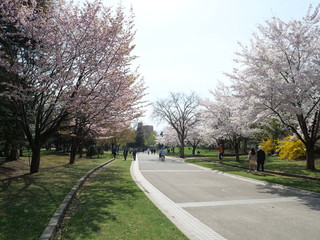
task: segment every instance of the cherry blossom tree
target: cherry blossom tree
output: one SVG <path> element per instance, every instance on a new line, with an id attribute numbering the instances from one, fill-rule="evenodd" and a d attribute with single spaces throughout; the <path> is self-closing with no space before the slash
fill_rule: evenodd
<path id="1" fill-rule="evenodd" d="M 187 138 L 186 136 L 187 144 L 192 147 L 192 154 L 195 155 L 196 148 L 201 144 L 199 143 L 204 143 L 204 140 L 205 142 L 207 132 L 205 126 L 202 121 L 199 121 L 196 126 L 192 127 L 189 131 Z"/>
<path id="2" fill-rule="evenodd" d="M 238 98 L 232 94 L 231 88 L 221 83 L 215 90 L 211 92 L 214 97 L 214 101 L 207 99 L 203 100 L 202 104 L 206 108 L 205 113 L 207 128 L 211 130 L 211 134 L 217 139 L 224 139 L 229 141 L 233 147 L 235 151 L 236 155 L 236 161 L 240 161 L 239 154 L 241 141 L 244 137 L 248 137 L 257 131 L 250 126 L 256 122 L 256 115 L 252 105 L 242 101 Z"/>
<path id="3" fill-rule="evenodd" d="M 170 126 L 166 126 L 163 131 L 162 134 L 157 136 L 156 139 L 156 143 L 159 144 L 163 145 L 167 147 L 174 148 L 179 145 L 179 140 L 175 130 Z"/>
<path id="4" fill-rule="evenodd" d="M 176 132 L 179 140 L 180 150 L 180 157 L 184 159 L 184 151 L 185 141 L 188 135 L 188 131 L 198 122 L 201 116 L 197 97 L 194 92 L 189 95 L 182 93 L 173 93 L 171 92 L 168 98 L 159 100 L 153 104 L 154 112 L 153 110 L 153 115 L 160 120 L 165 120 Z"/>
<path id="5" fill-rule="evenodd" d="M 236 62 L 241 64 L 241 67 L 234 69 L 233 73 L 229 75 L 234 83 L 234 88 L 242 98 L 252 98 L 258 112 L 276 116 L 292 133 L 296 134 L 306 147 L 307 155 L 306 168 L 309 170 L 315 170 L 314 157 L 314 148 L 315 144 L 320 138 L 320 73 L 319 69 L 320 61 L 320 55 L 319 40 L 320 32 L 319 23 L 320 17 L 319 10 L 320 4 L 314 10 L 310 7 L 305 17 L 299 20 L 294 20 L 286 22 L 278 18 L 274 18 L 262 25 L 258 27 L 259 32 L 253 35 L 253 38 L 248 46 L 242 45 L 242 51 L 238 53 L 238 58 Z"/>
<path id="6" fill-rule="evenodd" d="M 82 113 L 86 122 L 82 125 L 103 125 L 105 119 L 109 119 L 121 121 L 141 115 L 141 99 L 144 94 L 144 84 L 137 71 L 131 71 L 131 63 L 135 58 L 131 53 L 134 47 L 132 43 L 135 32 L 133 30 L 133 18 L 125 16 L 123 10 L 120 6 L 115 10 L 103 6 L 100 2 L 86 3 L 78 8 L 74 3 L 61 0 L 54 1 L 45 8 L 38 8 L 36 0 L 30 0 L 27 5 L 23 0 L 3 0 L 0 4 L 1 23 L 5 22 L 0 29 L 0 35 L 11 41 L 9 45 L 10 51 L 0 51 L 0 67 L 5 69 L 11 76 L 10 80 L 0 83 L 6 88 L 0 95 L 13 99 L 20 116 L 23 128 L 32 150 L 32 158 L 30 172 L 34 173 L 39 171 L 41 145 L 55 132 L 60 128 L 63 121 L 75 119 Z M 8 22 L 18 30 L 13 33 L 6 28 Z M 23 41 L 24 45 L 19 45 L 14 41 Z"/>
<path id="7" fill-rule="evenodd" d="M 135 131 L 131 128 L 129 124 L 125 124 L 119 123 L 118 124 L 114 124 L 110 125 L 111 126 L 103 129 L 104 130 L 101 129 L 100 133 L 100 137 L 97 139 L 101 142 L 107 143 L 111 145 L 111 149 L 113 150 L 114 149 L 119 150 L 120 145 L 125 146 L 129 143 L 133 143 L 135 140 L 135 135 L 136 137 Z"/>

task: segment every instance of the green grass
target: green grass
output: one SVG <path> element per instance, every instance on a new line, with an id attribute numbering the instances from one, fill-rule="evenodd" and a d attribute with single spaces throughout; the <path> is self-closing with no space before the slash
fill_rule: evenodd
<path id="1" fill-rule="evenodd" d="M 64 155 L 58 155 L 54 152 L 49 153 L 47 152 L 42 156 L 41 163 L 41 168 L 40 172 L 36 174 L 19 176 L 0 181 L 0 239 L 9 240 L 33 240 L 39 237 L 51 218 L 56 209 L 73 186 L 87 171 L 111 158 L 111 155 L 105 155 L 104 158 L 94 159 L 77 159 L 75 164 L 71 165 L 68 164 L 68 156 Z"/>
<path id="2" fill-rule="evenodd" d="M 200 156 L 206 156 L 213 155 L 217 155 L 217 150 L 212 150 L 206 149 L 196 148 L 196 153 L 199 149 L 200 152 Z M 174 152 L 175 150 L 174 154 L 171 150 L 171 148 L 170 147 L 170 152 L 166 153 L 168 154 L 166 155 L 179 157 L 179 148 L 177 147 L 175 147 Z M 195 155 L 192 155 L 192 147 L 185 147 L 185 156 L 187 157 L 191 157 Z"/>
<path id="3" fill-rule="evenodd" d="M 89 180 L 73 206 L 69 220 L 66 224 L 60 239 L 131 239 L 187 239 L 149 200 L 140 190 L 131 179 L 129 171 L 130 161 L 124 161 L 120 159 L 97 174 Z M 36 174 L 19 176 L 0 181 L 0 239 L 11 240 L 33 240 L 38 238 L 51 218 L 56 209 L 79 178 L 92 168 L 111 158 L 108 154 L 99 159 L 77 159 L 75 164 L 69 165 L 68 156 L 54 152 L 43 152 L 41 163 L 41 171 Z M 197 158 L 189 161 L 206 167 L 260 180 L 308 190 L 320 193 L 320 183 L 315 181 L 256 173 L 249 173 L 245 170 L 222 165 L 212 162 L 201 161 Z M 305 161 L 286 161 L 268 157 L 266 164 L 266 169 L 310 176 L 320 177 L 318 172 L 305 171 Z M 235 162 L 234 157 L 225 157 L 224 162 L 247 166 L 246 156 L 241 156 L 241 163 Z M 16 168 L 19 164 L 26 165 L 26 158 L 21 162 L 10 162 L 12 168 Z M 15 169 L 14 173 L 19 175 L 28 173 L 24 170 Z M 217 160 L 216 150 L 211 157 L 203 159 L 210 160 Z M 318 159 L 315 166 L 320 170 L 320 163 Z"/>
<path id="4" fill-rule="evenodd" d="M 274 171 L 278 172 L 298 175 L 314 177 L 320 178 L 320 172 L 318 171 L 315 172 L 306 170 L 306 161 L 304 160 L 294 161 L 282 160 L 277 157 L 272 157 L 268 156 L 265 162 L 265 170 Z M 243 167 L 248 167 L 248 162 L 246 154 L 245 156 L 240 156 L 240 162 L 235 161 L 235 157 L 231 156 L 224 157 L 223 162 Z M 317 169 L 320 169 L 320 159 L 316 159 L 315 164 Z M 217 157 L 208 157 L 210 158 L 205 158 L 205 160 L 209 160 L 218 161 Z"/>
<path id="5" fill-rule="evenodd" d="M 186 161 L 188 162 L 213 169 L 245 177 L 251 178 L 268 182 L 273 183 L 282 184 L 282 185 L 296 188 L 320 193 L 320 182 L 311 180 L 280 176 L 276 176 L 269 174 L 265 173 L 247 172 L 246 170 L 228 166 L 219 164 L 220 163 L 202 161 L 199 159 L 191 159 Z M 228 161 L 225 157 L 225 162 L 231 163 L 235 163 L 235 161 Z M 279 162 L 275 161 L 275 165 L 279 164 Z M 268 165 L 268 160 L 266 164 Z"/>
<path id="6" fill-rule="evenodd" d="M 291 174 L 307 176 L 320 178 L 320 171 L 314 172 L 306 170 L 306 160 L 300 160 L 294 161 L 282 160 L 277 157 L 269 157 L 268 155 L 265 165 L 265 170 L 276 171 Z M 202 158 L 209 161 L 218 161 L 218 150 L 210 150 L 200 149 L 200 155 L 192 156 L 192 148 L 185 147 L 185 152 L 186 158 Z M 247 155 L 240 155 L 240 162 L 235 161 L 235 156 L 228 156 L 226 155 L 223 160 L 223 162 L 243 167 L 248 167 Z M 318 155 L 315 162 L 316 169 L 320 170 L 320 159 Z M 178 148 L 176 148 L 174 153 L 167 154 L 169 155 L 178 157 L 179 156 L 178 152 Z M 227 150 L 227 154 L 229 153 L 231 154 L 230 150 Z"/>
<path id="7" fill-rule="evenodd" d="M 129 170 L 131 161 L 124 161 L 119 159 L 103 169 L 90 179 L 90 181 L 83 186 L 77 198 L 72 205 L 72 209 L 69 213 L 68 219 L 65 223 L 60 235 L 56 238 L 65 240 L 69 239 L 76 240 L 85 239 L 106 240 L 108 239 L 113 240 L 117 239 L 122 240 L 137 240 L 146 239 L 150 240 L 163 239 L 187 239 L 153 204 L 138 187 L 131 178 Z"/>

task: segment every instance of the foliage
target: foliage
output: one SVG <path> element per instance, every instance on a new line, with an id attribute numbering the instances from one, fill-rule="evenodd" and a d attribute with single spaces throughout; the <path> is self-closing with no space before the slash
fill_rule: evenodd
<path id="1" fill-rule="evenodd" d="M 97 148 L 97 152 L 98 156 L 101 155 L 105 154 L 104 153 L 103 147 L 99 145 Z"/>
<path id="2" fill-rule="evenodd" d="M 268 118 L 261 122 L 260 128 L 262 129 L 262 132 L 258 134 L 257 135 L 258 140 L 262 140 L 266 138 L 271 139 L 281 139 L 287 136 L 288 135 L 287 133 L 288 131 L 285 125 L 278 120 L 280 119 L 274 118 Z"/>
<path id="3" fill-rule="evenodd" d="M 166 121 L 175 132 L 179 141 L 180 149 L 180 157 L 184 159 L 184 149 L 185 141 L 191 128 L 193 127 L 200 121 L 201 115 L 199 103 L 199 100 L 195 93 L 193 92 L 189 95 L 182 93 L 175 93 L 171 92 L 168 98 L 159 100 L 153 104 L 153 116 L 157 119 L 161 121 Z"/>
<path id="4" fill-rule="evenodd" d="M 156 143 L 159 145 L 169 147 L 175 147 L 179 145 L 179 140 L 175 130 L 170 126 L 166 126 L 161 134 L 156 137 Z"/>
<path id="5" fill-rule="evenodd" d="M 153 131 L 149 136 L 145 136 L 144 140 L 145 142 L 145 146 L 152 147 L 156 145 L 156 140 L 157 132 Z"/>
<path id="6" fill-rule="evenodd" d="M 98 151 L 97 147 L 95 145 L 91 145 L 87 150 L 86 154 L 87 156 L 87 157 L 91 158 L 96 155 L 98 155 L 99 152 Z"/>
<path id="7" fill-rule="evenodd" d="M 140 99 L 144 96 L 144 83 L 138 72 L 131 67 L 132 62 L 136 57 L 131 53 L 134 47 L 132 43 L 135 32 L 133 28 L 133 16 L 126 17 L 121 6 L 114 10 L 109 7 L 104 7 L 100 1 L 88 2 L 80 6 L 76 3 L 62 0 L 51 1 L 46 8 L 38 8 L 38 1 L 34 1 L 14 0 L 2 0 L 0 4 L 0 37 L 0 49 L 9 49 L 0 53 L 0 67 L 5 69 L 10 76 L 1 82 L 2 87 L 0 96 L 9 98 L 13 101 L 25 134 L 32 150 L 31 173 L 38 173 L 40 162 L 40 149 L 42 144 L 57 131 L 61 128 L 62 121 L 68 120 L 74 129 L 73 134 L 77 137 L 81 136 L 85 128 L 97 131 L 107 124 L 130 121 L 142 114 L 144 102 Z M 14 26 L 15 31 L 10 31 L 9 26 Z"/>
<path id="8" fill-rule="evenodd" d="M 288 130 L 295 134 L 304 143 L 307 153 L 306 167 L 310 170 L 315 170 L 314 159 L 314 148 L 315 144 L 320 138 L 320 107 L 319 103 L 320 99 L 320 73 L 319 69 L 320 63 L 319 59 L 320 51 L 319 45 L 320 27 L 319 28 L 320 19 L 319 4 L 314 10 L 311 5 L 305 16 L 298 20 L 292 20 L 287 22 L 275 17 L 268 21 L 263 25 L 258 26 L 258 33 L 254 33 L 253 37 L 248 45 L 241 45 L 241 51 L 237 52 L 238 57 L 235 61 L 239 66 L 234 69 L 233 73 L 228 75 L 233 82 L 233 88 L 236 92 L 239 98 L 254 107 L 258 119 L 262 120 L 270 116 L 276 117 Z"/>
<path id="9" fill-rule="evenodd" d="M 211 132 L 206 135 L 211 135 L 217 140 L 227 140 L 231 144 L 235 151 L 237 155 L 237 159 L 239 160 L 239 153 L 241 142 L 245 137 L 249 137 L 253 135 L 257 130 L 252 128 L 256 115 L 255 110 L 251 108 L 244 102 L 238 99 L 234 96 L 231 88 L 221 83 L 216 90 L 212 92 L 214 99 L 214 101 L 207 99 L 202 102 L 203 106 L 205 106 L 206 124 L 206 130 Z"/>
<path id="10" fill-rule="evenodd" d="M 279 156 L 281 159 L 290 160 L 297 160 L 302 158 L 306 156 L 306 150 L 304 145 L 302 141 L 296 138 L 291 137 L 293 136 L 288 136 L 282 141 L 278 141 L 278 145 L 276 148 L 279 154 Z"/>
<path id="11" fill-rule="evenodd" d="M 265 138 L 258 144 L 261 145 L 264 151 L 268 154 L 276 152 L 277 144 L 277 140 L 270 138 Z"/>
<path id="12" fill-rule="evenodd" d="M 145 143 L 144 132 L 141 124 L 138 124 L 137 131 L 136 129 L 135 143 L 135 147 L 139 148 L 141 151 L 145 147 Z"/>

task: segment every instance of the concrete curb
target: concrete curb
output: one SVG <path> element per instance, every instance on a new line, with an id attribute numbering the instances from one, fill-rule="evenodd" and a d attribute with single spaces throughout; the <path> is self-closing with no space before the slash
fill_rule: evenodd
<path id="1" fill-rule="evenodd" d="M 59 228 L 68 208 L 72 200 L 76 195 L 77 192 L 83 184 L 92 174 L 106 165 L 114 161 L 116 159 L 112 159 L 92 169 L 83 176 L 73 187 L 70 191 L 57 209 L 46 228 L 45 229 L 42 233 L 39 239 L 40 240 L 52 240 L 55 236 L 56 233 Z"/>

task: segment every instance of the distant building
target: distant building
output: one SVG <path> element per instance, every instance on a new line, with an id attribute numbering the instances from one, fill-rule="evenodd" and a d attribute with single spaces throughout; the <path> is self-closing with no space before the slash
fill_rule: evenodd
<path id="1" fill-rule="evenodd" d="M 144 136 L 147 137 L 148 137 L 152 134 L 153 130 L 153 126 L 151 125 L 143 125 L 143 123 L 141 122 L 138 123 L 138 128 L 142 128 L 143 132 L 144 132 Z"/>

